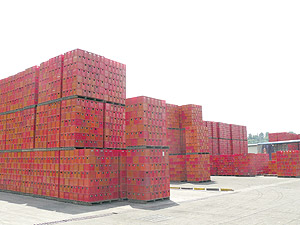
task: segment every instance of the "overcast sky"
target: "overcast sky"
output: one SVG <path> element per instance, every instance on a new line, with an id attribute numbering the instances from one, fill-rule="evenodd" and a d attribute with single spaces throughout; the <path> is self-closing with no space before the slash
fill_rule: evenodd
<path id="1" fill-rule="evenodd" d="M 127 98 L 142 95 L 165 100 L 169 103 L 181 105 L 186 104 L 198 104 L 203 106 L 203 118 L 207 120 L 246 125 L 249 133 L 293 131 L 300 134 L 299 76 L 300 72 L 300 1 L 255 0 L 247 1 L 240 0 L 176 1 L 157 0 L 145 1 L 112 1 L 66 0 L 32 1 L 28 0 L 17 1 L 1 1 L 0 6 L 1 35 L 0 40 L 0 78 L 4 78 L 70 50 L 80 48 L 126 64 L 127 68 Z"/>

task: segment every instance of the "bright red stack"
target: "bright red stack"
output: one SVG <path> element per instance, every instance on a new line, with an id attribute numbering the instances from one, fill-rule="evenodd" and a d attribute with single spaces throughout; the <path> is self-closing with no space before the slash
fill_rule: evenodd
<path id="1" fill-rule="evenodd" d="M 232 155 L 216 155 L 212 156 L 211 161 L 214 165 L 211 165 L 211 169 L 212 175 L 229 175 L 234 176 L 232 175 L 241 176 L 253 176 L 265 174 L 268 168 L 268 154 L 236 154 Z"/>
<path id="2" fill-rule="evenodd" d="M 21 149 L 30 149 L 34 148 L 35 134 L 35 126 L 36 108 L 32 108 L 28 109 L 23 109 L 25 110 L 21 111 L 22 123 L 21 125 L 22 129 L 22 134 Z"/>
<path id="3" fill-rule="evenodd" d="M 181 147 L 181 133 L 180 129 L 172 129 L 168 128 L 167 131 L 167 147 L 168 145 L 170 149 L 169 150 L 170 154 L 180 154 L 184 153 L 183 149 Z"/>
<path id="4" fill-rule="evenodd" d="M 285 141 L 294 140 L 299 140 L 300 138 L 298 134 L 283 132 L 281 133 L 269 133 L 269 142 Z M 287 145 L 287 150 L 292 150 L 290 151 L 296 150 L 300 150 L 299 147 L 299 143 L 292 143 Z"/>
<path id="5" fill-rule="evenodd" d="M 119 152 L 116 150 L 90 149 L 77 149 L 73 150 L 60 151 L 60 190 L 59 197 L 64 199 L 88 202 L 100 202 L 110 200 L 119 199 L 119 169 L 118 171 L 119 163 Z"/>
<path id="6" fill-rule="evenodd" d="M 104 126 L 104 148 L 125 148 L 125 110 L 124 106 L 107 103 L 105 103 L 104 106 L 105 110 L 104 111 L 104 119 L 105 117 Z"/>
<path id="7" fill-rule="evenodd" d="M 62 97 L 72 96 L 76 95 L 105 100 L 106 101 L 113 102 L 121 104 L 125 104 L 126 94 L 126 67 L 125 65 L 106 58 L 102 56 L 78 49 L 71 51 L 64 54 L 64 63 L 62 91 Z"/>
<path id="8" fill-rule="evenodd" d="M 276 153 L 272 153 L 272 161 L 271 159 L 268 163 L 268 169 L 266 173 L 269 174 L 277 174 L 277 162 Z"/>
<path id="9" fill-rule="evenodd" d="M 186 157 L 186 161 L 187 181 L 192 182 L 210 181 L 210 156 L 207 152 L 207 154 L 187 154 Z"/>
<path id="10" fill-rule="evenodd" d="M 181 127 L 182 128 L 188 127 L 191 126 L 203 125 L 202 114 L 202 106 L 198 105 L 190 104 L 188 105 L 184 105 L 180 107 L 181 111 L 180 115 Z"/>
<path id="11" fill-rule="evenodd" d="M 192 126 L 190 127 L 186 127 L 186 152 L 187 154 L 192 153 L 209 153 L 208 131 L 206 126 Z"/>
<path id="12" fill-rule="evenodd" d="M 0 115 L 0 150 L 5 150 L 6 142 L 6 115 Z"/>
<path id="13" fill-rule="evenodd" d="M 185 154 L 181 154 L 173 155 L 170 154 L 169 158 L 170 162 L 169 164 L 170 174 L 170 180 L 173 181 L 185 181 L 187 180 L 186 173 L 186 156 Z"/>
<path id="14" fill-rule="evenodd" d="M 127 196 L 129 200 L 148 201 L 152 200 L 159 199 L 169 198 L 170 194 L 170 186 L 169 163 L 168 149 L 160 149 L 142 148 L 140 149 L 127 149 L 127 182 L 128 194 Z"/>
<path id="15" fill-rule="evenodd" d="M 118 150 L 119 154 L 119 187 L 120 185 L 119 194 L 119 198 L 122 199 L 127 199 L 127 150 Z"/>
<path id="16" fill-rule="evenodd" d="M 59 148 L 60 146 L 60 140 L 61 112 L 61 102 L 56 102 L 46 105 L 48 109 L 47 126 L 48 131 L 47 134 L 47 148 Z"/>
<path id="17" fill-rule="evenodd" d="M 209 133 L 209 142 L 210 152 L 212 155 L 216 155 L 245 154 L 248 152 L 247 131 L 246 127 L 238 125 L 221 123 L 219 122 L 215 122 L 205 121 L 205 125 L 209 130 L 208 135 Z"/>
<path id="18" fill-rule="evenodd" d="M 39 75 L 39 67 L 35 66 L 30 68 L 29 68 L 24 71 L 24 79 L 23 84 L 24 88 L 23 93 L 23 107 L 33 106 L 33 105 L 37 104 L 38 100 L 38 95 Z"/>
<path id="19" fill-rule="evenodd" d="M 125 128 L 126 66 L 98 55 L 77 49 L 51 59 L 43 63 L 39 67 L 35 66 L 13 76 L 0 81 L 0 150 L 21 150 L 17 152 L 4 152 L 0 159 L 6 161 L 0 165 L 1 172 L 0 177 L 1 188 L 27 193 L 87 202 L 98 202 L 127 197 L 127 183 L 125 139 Z M 163 126 L 157 122 L 153 124 L 156 139 L 158 134 L 162 129 L 156 126 Z M 159 117 L 162 113 L 156 111 L 156 119 L 165 119 Z M 22 152 L 25 148 L 29 152 Z M 165 125 L 165 121 L 159 121 Z"/>
<path id="20" fill-rule="evenodd" d="M 8 152 L 0 153 L 0 188 L 7 190 L 33 194 L 37 195 L 41 195 L 53 197 L 58 197 L 59 188 L 58 184 L 59 180 L 59 151 L 33 151 L 29 152 Z"/>
<path id="21" fill-rule="evenodd" d="M 48 105 L 38 105 L 36 111 L 36 116 L 35 135 L 35 148 L 42 149 L 46 149 L 48 144 L 48 115 L 49 111 L 48 109 Z"/>
<path id="22" fill-rule="evenodd" d="M 170 194 L 169 155 L 168 149 L 166 146 L 166 102 L 164 101 L 142 96 L 128 99 L 126 99 L 126 134 L 127 156 L 127 177 L 128 199 L 133 200 L 146 202 L 152 200 L 169 198 Z"/>
<path id="23" fill-rule="evenodd" d="M 296 177 L 300 176 L 300 152 L 298 151 L 278 151 L 276 152 L 277 166 L 277 173 L 278 177 Z"/>
<path id="24" fill-rule="evenodd" d="M 167 128 L 175 128 L 179 129 L 180 127 L 180 112 L 181 114 L 180 108 L 179 106 L 171 104 L 166 104 L 166 124 Z"/>
<path id="25" fill-rule="evenodd" d="M 60 143 L 60 147 L 88 147 L 103 148 L 103 103 L 95 101 L 78 98 L 63 100 L 61 104 L 61 126 Z"/>
<path id="26" fill-rule="evenodd" d="M 46 102 L 49 101 L 61 98 L 62 78 L 63 66 L 64 58 L 63 54 L 53 58 L 45 62 L 41 63 L 40 67 L 39 82 L 39 86 L 38 103 Z"/>
<path id="27" fill-rule="evenodd" d="M 194 105 L 185 105 L 180 107 L 181 109 L 181 115 L 180 119 L 181 123 L 181 128 L 184 129 L 183 138 L 183 148 L 186 154 L 186 173 L 187 181 L 195 182 L 199 182 L 206 181 L 210 180 L 210 168 L 209 164 L 210 159 L 208 154 L 209 150 L 208 129 L 203 122 L 202 117 L 202 106 Z"/>
<path id="28" fill-rule="evenodd" d="M 127 99 L 126 100 L 126 143 L 127 147 L 138 146 L 167 146 L 166 133 L 166 105 L 165 101 L 155 99 L 147 97 L 143 96 Z"/>

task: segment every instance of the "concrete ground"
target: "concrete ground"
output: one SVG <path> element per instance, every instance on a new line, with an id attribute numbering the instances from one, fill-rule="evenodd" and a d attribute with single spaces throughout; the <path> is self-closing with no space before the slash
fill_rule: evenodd
<path id="1" fill-rule="evenodd" d="M 212 176 L 212 182 L 198 184 L 182 183 L 172 183 L 171 187 L 204 187 L 231 188 L 235 191 L 209 191 L 177 189 L 171 189 L 171 199 L 166 201 L 161 201 L 144 204 L 139 204 L 126 202 L 116 202 L 99 205 L 89 206 L 76 205 L 38 198 L 0 192 L 0 225 L 8 224 L 11 225 L 25 225 L 30 224 L 49 225 L 56 224 L 69 225 L 73 224 L 78 225 L 106 224 L 104 225 L 117 224 L 178 224 L 182 225 L 187 224 L 293 224 L 300 224 L 300 178 L 254 177 L 230 177 Z"/>

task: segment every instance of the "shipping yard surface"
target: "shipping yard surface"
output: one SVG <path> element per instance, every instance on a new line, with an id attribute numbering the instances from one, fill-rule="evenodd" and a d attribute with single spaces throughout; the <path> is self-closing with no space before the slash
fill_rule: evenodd
<path id="1" fill-rule="evenodd" d="M 171 189 L 171 200 L 152 202 L 145 204 L 130 203 L 126 201 L 122 202 L 114 202 L 106 204 L 89 206 L 77 205 L 27 196 L 18 195 L 0 192 L 0 224 L 7 224 L 11 225 L 28 224 L 61 224 L 65 225 L 74 224 L 83 224 L 87 225 L 98 224 L 193 224 L 300 224 L 300 178 L 288 178 L 266 177 L 261 176 L 255 177 L 245 177 L 211 176 L 211 182 L 194 184 L 190 183 L 171 183 L 171 187 L 200 188 L 223 188 L 234 189 L 234 191 L 207 191 L 183 189 Z"/>

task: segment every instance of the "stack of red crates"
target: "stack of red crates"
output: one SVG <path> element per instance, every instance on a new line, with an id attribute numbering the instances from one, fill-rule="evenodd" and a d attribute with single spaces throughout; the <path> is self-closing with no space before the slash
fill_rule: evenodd
<path id="1" fill-rule="evenodd" d="M 99 202 L 117 199 L 119 199 L 119 152 L 115 150 L 93 149 L 76 149 L 72 150 L 60 151 L 60 190 L 59 197 L 65 199 L 77 201 L 92 202 Z"/>
<path id="2" fill-rule="evenodd" d="M 49 60 L 45 62 L 41 63 L 40 67 L 39 82 L 39 86 L 38 103 L 40 103 L 58 99 L 61 98 L 62 75 L 63 69 L 64 55 L 59 55 L 59 56 L 52 58 Z"/>
<path id="3" fill-rule="evenodd" d="M 180 119 L 181 123 L 181 128 L 185 129 L 184 138 L 185 146 L 182 147 L 185 149 L 186 157 L 186 173 L 187 181 L 194 182 L 210 181 L 210 158 L 208 154 L 209 150 L 208 129 L 203 122 L 202 117 L 202 107 L 197 105 L 185 105 L 181 107 L 181 115 Z"/>
<path id="4" fill-rule="evenodd" d="M 40 149 L 45 149 L 47 148 L 48 138 L 48 113 L 49 113 L 48 109 L 48 105 L 38 105 L 36 111 L 36 117 L 35 136 L 35 148 Z"/>
<path id="5" fill-rule="evenodd" d="M 140 97 L 131 98 L 126 100 L 126 143 L 127 147 L 140 146 L 166 146 L 166 105 L 165 101 L 155 99 L 147 97 L 142 96 Z"/>
<path id="6" fill-rule="evenodd" d="M 169 160 L 170 180 L 173 181 L 185 181 L 187 180 L 186 167 L 186 154 L 177 154 L 171 155 L 170 153 Z"/>
<path id="7" fill-rule="evenodd" d="M 87 100 L 82 98 L 72 98 L 74 99 L 63 100 L 61 104 L 61 116 L 60 147 L 88 147 L 103 148 L 103 115 L 104 117 L 103 108 L 103 103 L 91 100 Z"/>
<path id="8" fill-rule="evenodd" d="M 125 65 L 85 51 L 77 49 L 55 57 L 41 64 L 40 68 L 36 66 L 18 74 L 0 81 L 0 95 L 1 99 L 0 114 L 0 149 L 5 150 L 14 150 L 28 149 L 28 152 L 5 152 L 1 160 L 1 166 L 0 183 L 2 188 L 16 191 L 80 201 L 93 202 L 103 201 L 127 197 L 127 184 L 125 138 L 125 125 L 126 69 Z M 22 168 L 22 170 L 11 170 L 6 168 Z M 20 176 L 19 180 L 15 180 L 15 176 Z M 87 177 L 85 171 L 90 171 Z M 80 167 L 84 162 L 84 168 Z M 88 148 L 83 150 L 77 148 Z M 4 156 L 9 160 L 4 160 Z M 91 169 L 95 165 L 95 170 Z"/>
<path id="9" fill-rule="evenodd" d="M 272 158 L 268 163 L 268 172 L 267 170 L 266 174 L 271 174 L 276 175 L 277 173 L 277 164 L 276 153 L 272 153 Z"/>
<path id="10" fill-rule="evenodd" d="M 186 143 L 186 152 L 187 154 L 194 153 L 209 153 L 209 149 L 208 132 L 207 127 L 203 126 L 196 126 L 186 127 L 186 139 L 185 137 Z"/>
<path id="11" fill-rule="evenodd" d="M 99 99 L 120 104 L 125 104 L 126 94 L 126 67 L 125 65 L 95 54 L 78 49 L 68 52 L 64 56 L 64 64 L 62 88 L 62 97 L 72 96 L 76 95 Z"/>
<path id="12" fill-rule="evenodd" d="M 6 144 L 6 115 L 0 115 L 0 150 L 5 150 Z"/>
<path id="13" fill-rule="evenodd" d="M 31 108 L 27 109 L 23 109 L 25 110 L 21 111 L 22 123 L 21 125 L 22 129 L 22 134 L 21 149 L 32 149 L 34 148 L 35 134 L 35 130 L 36 108 Z"/>
<path id="14" fill-rule="evenodd" d="M 180 113 L 181 113 L 179 105 L 170 104 L 166 104 L 166 113 L 167 135 L 167 146 L 169 146 L 169 153 L 170 153 L 169 157 L 170 181 L 182 181 L 186 180 L 186 161 L 185 150 L 183 146 L 183 134 L 184 130 L 180 128 Z"/>
<path id="15" fill-rule="evenodd" d="M 126 134 L 127 156 L 127 174 L 128 196 L 128 200 L 146 201 L 169 198 L 170 194 L 169 153 L 166 144 L 166 105 L 165 101 L 159 100 L 152 98 L 142 96 L 140 97 L 126 99 Z"/>
<path id="16" fill-rule="evenodd" d="M 290 133 L 286 132 L 283 132 L 279 133 L 269 133 L 269 142 L 285 141 L 294 140 L 299 140 L 300 138 L 298 134 Z M 299 147 L 299 143 L 292 143 L 287 145 L 287 150 L 300 150 Z"/>
<path id="17" fill-rule="evenodd" d="M 300 152 L 298 151 L 278 151 L 276 152 L 277 166 L 277 173 L 278 177 L 299 177 L 300 175 Z"/>
<path id="18" fill-rule="evenodd" d="M 248 152 L 247 131 L 246 126 L 235 125 L 233 124 L 228 124 L 219 122 L 205 121 L 205 124 L 209 131 L 208 133 L 210 142 L 209 144 L 210 150 L 210 154 L 214 155 L 218 155 L 227 154 L 227 155 L 234 154 L 245 154 Z"/>
<path id="19" fill-rule="evenodd" d="M 225 123 L 218 123 L 218 127 L 219 145 L 219 149 L 220 155 L 226 155 L 231 154 L 230 136 L 230 125 Z"/>
<path id="20" fill-rule="evenodd" d="M 205 181 L 209 181 L 210 179 L 210 156 L 207 152 L 207 154 L 187 154 L 186 157 L 186 161 L 187 181 L 198 182 Z"/>
<path id="21" fill-rule="evenodd" d="M 23 119 L 21 113 L 22 115 L 22 111 L 17 111 L 15 112 L 14 112 L 7 114 L 6 119 L 6 150 L 13 150 L 22 149 L 23 133 L 22 121 Z"/>
<path id="22" fill-rule="evenodd" d="M 212 175 L 227 175 L 234 176 L 232 175 L 241 176 L 253 176 L 265 174 L 268 168 L 268 154 L 253 154 L 244 154 L 222 155 L 215 155 L 211 157 L 211 163 L 212 161 L 211 170 Z"/>
<path id="23" fill-rule="evenodd" d="M 125 110 L 124 106 L 111 104 L 109 103 L 105 103 L 104 108 L 105 108 L 104 113 L 105 113 L 104 118 L 105 118 L 104 125 L 104 148 L 125 148 Z"/>

